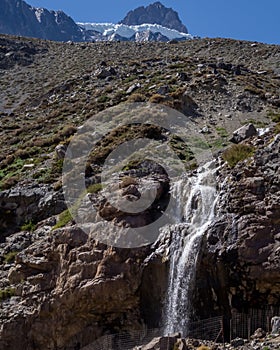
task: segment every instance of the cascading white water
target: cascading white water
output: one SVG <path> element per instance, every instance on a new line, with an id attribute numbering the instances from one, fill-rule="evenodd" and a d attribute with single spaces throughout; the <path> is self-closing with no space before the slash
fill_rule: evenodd
<path id="1" fill-rule="evenodd" d="M 175 198 L 178 198 L 178 206 L 175 212 L 178 224 L 171 228 L 170 266 L 169 281 L 165 311 L 165 334 L 177 332 L 186 335 L 188 331 L 188 325 L 192 309 L 191 306 L 191 295 L 193 290 L 195 279 L 196 263 L 203 235 L 214 217 L 214 212 L 216 196 L 215 176 L 214 175 L 216 170 L 211 162 L 198 169 L 197 175 L 178 181 L 174 187 L 172 193 Z"/>

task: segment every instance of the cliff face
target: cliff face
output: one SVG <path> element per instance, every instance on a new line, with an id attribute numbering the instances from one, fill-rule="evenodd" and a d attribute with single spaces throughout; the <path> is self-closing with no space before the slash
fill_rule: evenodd
<path id="1" fill-rule="evenodd" d="M 121 330 L 141 329 L 142 324 L 139 306 L 139 298 L 138 291 L 141 281 L 142 270 L 141 265 L 148 252 L 147 249 L 131 250 L 121 250 L 109 248 L 97 242 L 75 227 L 71 227 L 45 236 L 41 227 L 41 238 L 17 255 L 15 267 L 11 269 L 6 277 L 2 276 L 2 283 L 7 278 L 16 286 L 14 293 L 19 296 L 3 303 L 1 314 L 1 322 L 3 326 L 1 333 L 0 347 L 10 349 L 73 349 L 77 347 L 86 345 L 105 333 L 117 333 Z M 19 241 L 25 239 L 18 236 Z M 49 225 L 45 222 L 45 228 Z"/>
<path id="2" fill-rule="evenodd" d="M 0 33 L 24 36 L 59 41 L 66 41 L 70 40 L 77 41 L 82 41 L 83 37 L 82 32 L 74 21 L 62 11 L 54 12 L 56 11 L 49 11 L 45 9 L 37 9 L 32 7 L 22 0 L 0 0 L 0 6 L 1 10 L 0 17 Z"/>
<path id="3" fill-rule="evenodd" d="M 279 173 L 280 159 L 279 155 L 280 145 L 279 135 L 269 133 L 262 137 L 252 139 L 250 143 L 256 147 L 256 152 L 254 156 L 236 165 L 233 169 L 223 168 L 220 172 L 219 177 L 222 184 L 217 210 L 217 219 L 213 224 L 205 237 L 201 251 L 200 261 L 197 270 L 197 292 L 196 297 L 197 309 L 204 316 L 221 312 L 228 316 L 232 309 L 240 311 L 250 308 L 260 308 L 266 305 L 279 305 L 280 295 L 280 272 L 279 268 L 280 250 L 280 182 Z"/>
<path id="4" fill-rule="evenodd" d="M 156 2 L 146 7 L 142 6 L 134 10 L 128 12 L 128 13 L 125 17 L 120 23 L 128 25 L 138 25 L 146 23 L 155 24 L 159 24 L 165 27 L 179 31 L 179 32 L 188 33 L 186 26 L 182 23 L 179 17 L 177 12 L 170 8 L 167 8 L 159 2 Z"/>

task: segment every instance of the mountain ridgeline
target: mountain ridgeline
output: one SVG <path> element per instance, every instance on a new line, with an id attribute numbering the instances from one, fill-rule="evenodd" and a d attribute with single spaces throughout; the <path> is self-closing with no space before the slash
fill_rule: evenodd
<path id="1" fill-rule="evenodd" d="M 0 33 L 58 41 L 90 42 L 101 41 L 168 41 L 174 39 L 185 40 L 190 38 L 187 29 L 182 23 L 177 12 L 170 8 L 166 8 L 159 1 L 146 7 L 141 7 L 129 12 L 121 22 L 117 25 L 111 24 L 109 30 L 100 24 L 92 23 L 77 23 L 62 11 L 52 11 L 42 8 L 36 8 L 29 5 L 24 1 L 20 0 L 0 0 Z"/>
<path id="2" fill-rule="evenodd" d="M 159 2 L 156 2 L 146 7 L 141 6 L 134 10 L 130 11 L 122 21 L 120 21 L 121 24 L 132 25 L 140 25 L 146 23 L 160 24 L 165 27 L 179 31 L 187 34 L 188 32 L 187 28 L 181 21 L 177 12 L 176 12 L 171 8 L 167 8 Z"/>
<path id="3" fill-rule="evenodd" d="M 9 34 L 30 37 L 59 41 L 66 41 L 70 40 L 77 41 L 83 41 L 83 33 L 71 17 L 67 16 L 63 11 L 48 11 L 47 9 L 39 8 L 35 8 L 29 5 L 25 1 L 19 0 L 0 0 L 0 32 L 4 34 Z"/>

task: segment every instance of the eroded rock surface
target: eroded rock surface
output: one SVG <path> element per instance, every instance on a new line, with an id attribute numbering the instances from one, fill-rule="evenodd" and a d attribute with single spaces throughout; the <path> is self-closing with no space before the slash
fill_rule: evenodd
<path id="1" fill-rule="evenodd" d="M 225 168 L 221 169 L 219 182 L 221 189 L 217 210 L 216 220 L 209 230 L 204 240 L 201 257 L 197 269 L 197 307 L 203 315 L 219 312 L 230 315 L 232 308 L 239 310 L 245 310 L 249 308 L 260 308 L 266 305 L 279 305 L 280 291 L 280 177 L 279 169 L 280 163 L 280 138 L 270 133 L 261 138 L 257 137 L 250 141 L 256 148 L 255 155 L 236 165 L 233 169 Z"/>

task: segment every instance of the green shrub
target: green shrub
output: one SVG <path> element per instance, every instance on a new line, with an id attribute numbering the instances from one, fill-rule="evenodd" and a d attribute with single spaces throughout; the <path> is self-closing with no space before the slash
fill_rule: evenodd
<path id="1" fill-rule="evenodd" d="M 0 301 L 3 301 L 15 295 L 15 289 L 11 288 L 12 287 L 8 287 L 4 289 L 1 289 L 0 292 Z"/>
<path id="2" fill-rule="evenodd" d="M 109 101 L 111 99 L 106 95 L 102 95 L 98 98 L 97 102 L 100 103 L 105 103 Z"/>
<path id="3" fill-rule="evenodd" d="M 4 255 L 4 262 L 7 263 L 13 263 L 15 260 L 15 258 L 18 252 L 16 251 L 12 251 Z"/>
<path id="4" fill-rule="evenodd" d="M 35 230 L 36 226 L 36 224 L 34 224 L 30 219 L 29 221 L 22 225 L 21 227 L 21 231 L 26 231 L 33 232 Z"/>
<path id="5" fill-rule="evenodd" d="M 276 134 L 280 133 L 280 121 L 279 124 L 278 122 L 274 128 L 274 133 Z"/>
<path id="6" fill-rule="evenodd" d="M 102 190 L 103 186 L 101 183 L 98 183 L 90 185 L 87 189 L 87 193 L 96 193 Z"/>
<path id="7" fill-rule="evenodd" d="M 149 100 L 150 103 L 161 103 L 166 101 L 166 96 L 164 96 L 159 94 L 155 94 L 151 96 Z"/>
<path id="8" fill-rule="evenodd" d="M 144 95 L 140 93 L 134 93 L 128 97 L 128 101 L 131 102 L 144 102 L 146 99 L 145 95 Z"/>
<path id="9" fill-rule="evenodd" d="M 71 214 L 69 210 L 70 209 L 66 209 L 66 210 L 62 212 L 59 216 L 59 218 L 56 224 L 53 228 L 53 230 L 64 227 L 67 224 L 73 219 Z"/>
<path id="10" fill-rule="evenodd" d="M 232 146 L 223 152 L 222 158 L 228 163 L 230 167 L 234 167 L 238 162 L 246 159 L 254 154 L 254 150 L 255 150 L 253 146 L 241 144 L 237 144 Z"/>
<path id="11" fill-rule="evenodd" d="M 216 132 L 217 130 L 218 135 L 224 138 L 228 137 L 228 133 L 226 129 L 222 127 L 216 127 Z"/>
<path id="12" fill-rule="evenodd" d="M 279 111 L 278 113 L 274 111 L 270 111 L 269 110 L 268 115 L 273 122 L 278 123 L 280 122 L 280 115 Z"/>

